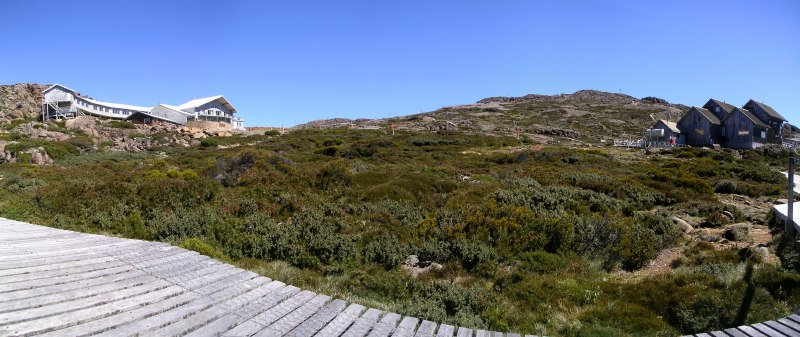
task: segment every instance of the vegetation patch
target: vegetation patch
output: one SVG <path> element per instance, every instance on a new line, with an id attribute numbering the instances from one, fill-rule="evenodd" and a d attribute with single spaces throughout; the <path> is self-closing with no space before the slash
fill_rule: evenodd
<path id="1" fill-rule="evenodd" d="M 452 325 L 553 336 L 666 336 L 723 329 L 789 314 L 800 301 L 799 257 L 784 245 L 770 246 L 781 261 L 765 259 L 753 248 L 720 249 L 720 244 L 692 241 L 672 220 L 677 215 L 729 239 L 728 246 L 748 243 L 758 231 L 737 230 L 734 224 L 750 221 L 782 226 L 776 218 L 755 219 L 748 208 L 719 201 L 726 198 L 773 199 L 787 183 L 776 167 L 785 163 L 785 153 L 777 150 L 717 151 L 683 148 L 648 156 L 610 149 L 531 146 L 523 139 L 474 135 L 468 132 L 387 133 L 379 130 L 309 129 L 282 134 L 204 138 L 200 147 L 169 147 L 146 153 L 103 152 L 95 149 L 109 146 L 79 135 L 56 143 L 20 137 L 5 150 L 18 152 L 41 147 L 57 162 L 41 167 L 3 163 L 0 185 L 0 215 L 56 227 L 168 242 L 299 286 L 365 305 Z M 668 249 L 682 253 L 666 273 L 651 273 L 651 262 Z"/>

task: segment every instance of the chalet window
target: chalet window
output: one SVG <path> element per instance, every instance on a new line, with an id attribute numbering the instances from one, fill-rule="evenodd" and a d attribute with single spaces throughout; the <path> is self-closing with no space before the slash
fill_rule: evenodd
<path id="1" fill-rule="evenodd" d="M 716 113 L 720 112 L 720 107 L 716 106 L 718 107 L 715 107 L 715 112 L 718 112 Z"/>

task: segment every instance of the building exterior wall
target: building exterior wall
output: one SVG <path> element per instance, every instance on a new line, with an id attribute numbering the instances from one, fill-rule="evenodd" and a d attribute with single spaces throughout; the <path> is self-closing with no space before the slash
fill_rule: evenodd
<path id="1" fill-rule="evenodd" d="M 149 114 L 155 116 L 172 121 L 181 125 L 186 124 L 187 120 L 187 115 L 173 110 L 159 105 L 151 109 Z"/>
<path id="2" fill-rule="evenodd" d="M 685 137 L 686 145 L 697 146 L 708 146 L 719 142 L 720 132 L 720 126 L 712 123 L 701 113 L 694 109 L 690 109 L 687 113 L 678 123 L 678 128 Z"/>
<path id="3" fill-rule="evenodd" d="M 767 124 L 770 119 L 770 118 L 767 112 L 751 102 L 747 102 L 750 104 L 746 104 L 743 108 L 747 110 L 753 114 L 756 117 L 766 124 Z"/>
<path id="4" fill-rule="evenodd" d="M 59 87 L 56 87 L 44 94 L 44 102 L 70 101 L 74 101 L 74 95 L 70 92 L 63 89 Z"/>
<path id="5" fill-rule="evenodd" d="M 767 131 L 767 135 L 766 142 L 776 144 L 782 144 L 783 139 L 783 135 L 782 128 L 784 121 L 780 120 L 781 119 L 771 117 L 764 109 L 762 109 L 752 102 L 748 102 L 743 108 L 749 111 L 757 118 L 770 127 Z"/>
<path id="6" fill-rule="evenodd" d="M 771 129 L 756 124 L 738 110 L 735 110 L 723 121 L 726 141 L 723 145 L 726 147 L 738 149 L 752 149 L 762 146 L 767 143 Z"/>
<path id="7" fill-rule="evenodd" d="M 718 118 L 722 120 L 725 118 L 727 113 L 724 108 L 715 102 L 714 101 L 710 101 L 705 105 L 702 107 L 708 110 Z"/>
<path id="8" fill-rule="evenodd" d="M 87 114 L 109 118 L 116 119 L 125 119 L 132 114 L 138 112 L 144 112 L 141 110 L 127 109 L 113 108 L 95 101 L 90 101 L 80 98 L 76 100 L 77 108 Z"/>
<path id="9" fill-rule="evenodd" d="M 661 129 L 665 131 L 662 137 L 653 137 L 652 139 L 648 139 L 648 141 L 653 141 L 666 143 L 670 143 L 674 138 L 675 144 L 681 145 L 680 141 L 684 141 L 683 140 L 680 133 L 675 132 L 661 121 L 658 121 L 653 125 L 652 129 Z"/>

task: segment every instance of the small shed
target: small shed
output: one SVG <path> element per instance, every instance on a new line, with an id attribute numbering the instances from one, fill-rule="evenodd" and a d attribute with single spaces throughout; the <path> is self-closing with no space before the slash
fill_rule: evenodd
<path id="1" fill-rule="evenodd" d="M 672 122 L 664 120 L 658 120 L 651 129 L 648 130 L 646 135 L 647 141 L 663 143 L 675 145 L 683 145 L 685 142 L 678 127 L 676 122 Z"/>
<path id="2" fill-rule="evenodd" d="M 695 146 L 709 146 L 720 143 L 721 131 L 721 120 L 708 110 L 704 108 L 696 107 L 691 107 L 677 123 L 678 128 L 685 138 L 686 145 Z"/>

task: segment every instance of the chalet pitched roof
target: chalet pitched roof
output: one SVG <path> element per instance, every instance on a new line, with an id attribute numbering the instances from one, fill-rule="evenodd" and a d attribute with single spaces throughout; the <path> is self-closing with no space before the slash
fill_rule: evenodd
<path id="1" fill-rule="evenodd" d="M 219 96 L 214 96 L 196 99 L 190 101 L 182 104 L 176 107 L 182 110 L 187 109 L 196 108 L 200 106 L 214 101 L 218 101 L 221 105 L 225 106 L 233 112 L 236 112 L 236 110 L 230 102 L 222 95 L 217 95 Z"/>
<path id="2" fill-rule="evenodd" d="M 676 122 L 672 122 L 668 121 L 662 119 L 657 121 L 667 126 L 670 130 L 671 131 L 676 133 L 680 133 L 680 131 L 678 127 Z"/>
<path id="3" fill-rule="evenodd" d="M 702 115 L 707 119 L 713 124 L 715 124 L 720 125 L 721 123 L 720 119 L 718 118 L 712 113 L 708 110 L 704 108 L 698 107 L 691 107 L 687 114 L 687 116 L 689 111 L 695 110 Z"/>
<path id="4" fill-rule="evenodd" d="M 727 114 L 733 111 L 736 107 L 730 104 L 712 98 L 702 107 L 706 108 L 713 103 L 714 103 L 721 107 L 725 112 Z"/>
<path id="5" fill-rule="evenodd" d="M 763 103 L 751 99 L 742 107 L 746 109 L 747 109 L 747 107 L 754 105 L 764 110 L 770 117 L 782 120 L 783 121 L 787 121 L 786 119 L 771 107 Z"/>
<path id="6" fill-rule="evenodd" d="M 726 120 L 735 113 L 732 113 L 734 112 L 738 112 L 745 116 L 749 119 L 756 125 L 764 127 L 768 127 L 768 125 L 767 125 L 749 111 L 745 109 L 739 108 L 735 108 L 733 112 L 727 116 L 726 115 Z"/>

